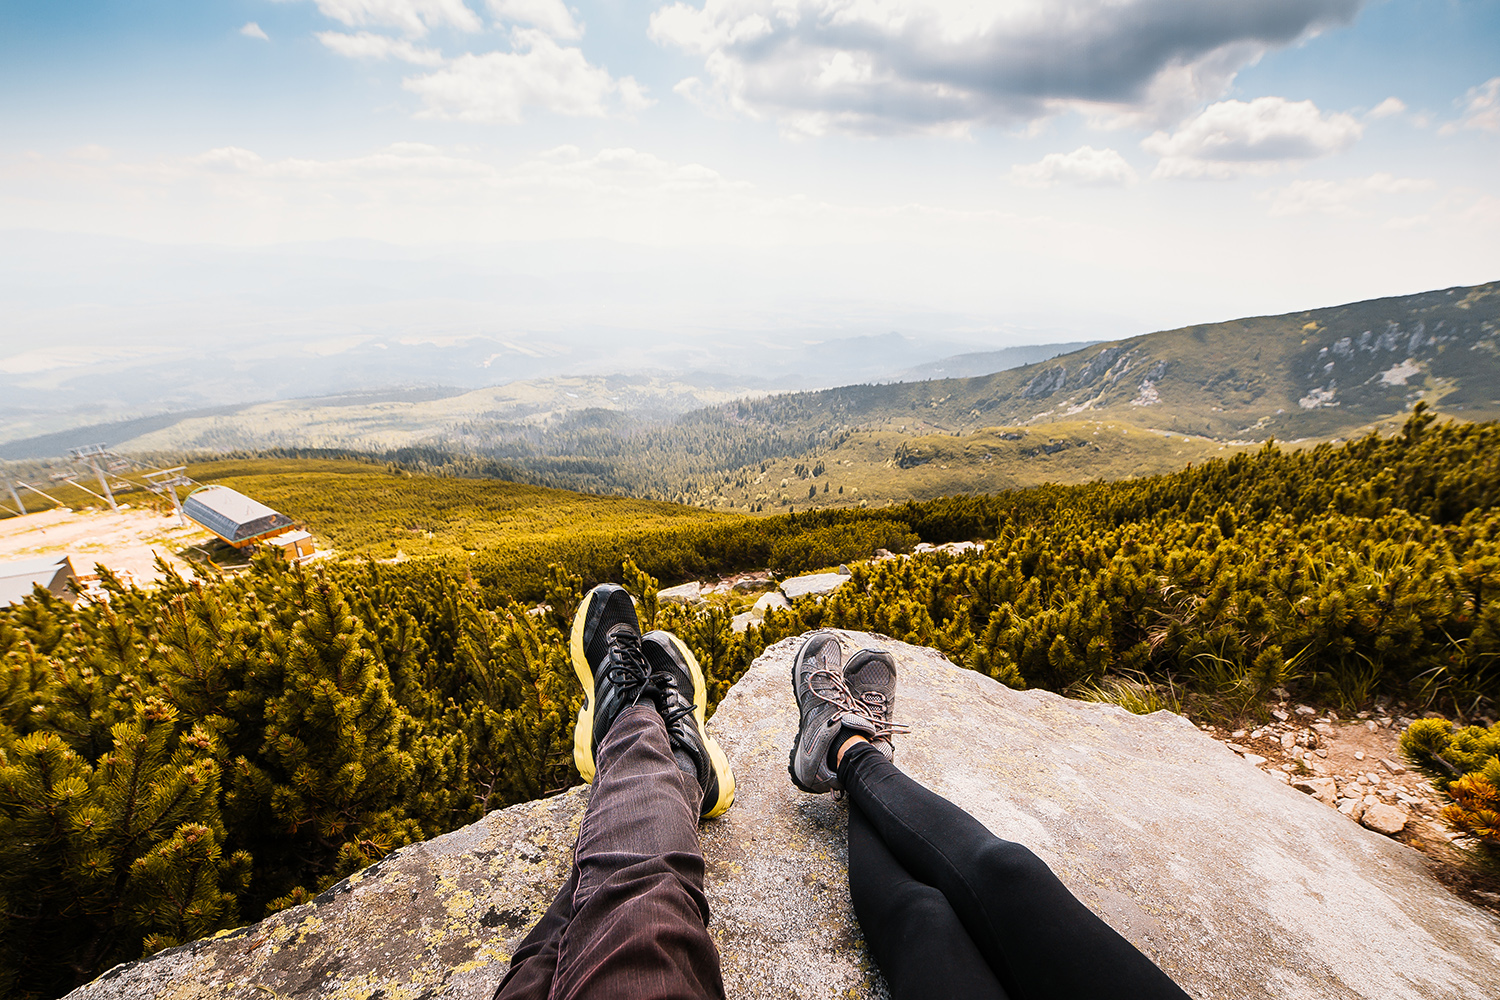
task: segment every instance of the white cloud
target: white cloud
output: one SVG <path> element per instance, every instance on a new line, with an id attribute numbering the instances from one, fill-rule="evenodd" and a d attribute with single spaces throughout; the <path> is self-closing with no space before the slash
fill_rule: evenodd
<path id="1" fill-rule="evenodd" d="M 1317 158 L 1344 150 L 1359 138 L 1364 128 L 1348 113 L 1322 113 L 1312 101 L 1291 102 L 1275 96 L 1257 98 L 1249 103 L 1232 100 L 1213 104 L 1169 134 L 1162 130 L 1143 140 L 1142 147 L 1161 158 L 1153 177 L 1226 179 L 1248 173 L 1270 173 L 1286 162 Z"/>
<path id="2" fill-rule="evenodd" d="M 269 41 L 269 37 L 259 25 L 255 21 L 250 21 L 245 24 L 239 29 L 239 33 L 243 36 L 250 38 Z"/>
<path id="3" fill-rule="evenodd" d="M 1377 120 L 1401 114 L 1407 110 L 1407 105 L 1397 97 L 1391 96 L 1379 103 L 1366 114 L 1367 118 Z"/>
<path id="4" fill-rule="evenodd" d="M 555 38 L 566 40 L 576 40 L 582 36 L 584 30 L 561 0 L 487 0 L 487 6 L 494 17 L 499 21 L 509 24 L 533 27 L 543 31 Z"/>
<path id="5" fill-rule="evenodd" d="M 1471 88 L 1466 94 L 1463 114 L 1459 121 L 1446 124 L 1439 130 L 1443 134 L 1451 134 L 1460 130 L 1477 130 L 1493 132 L 1500 132 L 1500 77 L 1494 77 L 1477 87 Z"/>
<path id="6" fill-rule="evenodd" d="M 398 29 L 409 36 L 418 37 L 426 34 L 431 27 L 449 26 L 470 32 L 479 31 L 483 25 L 478 16 L 460 0 L 313 0 L 321 13 L 350 27 L 382 27 Z M 297 2 L 297 0 L 277 0 L 277 2 Z"/>
<path id="7" fill-rule="evenodd" d="M 1098 150 L 1086 145 L 1066 154 L 1050 153 L 1037 163 L 1013 166 L 1010 179 L 1026 186 L 1049 187 L 1058 183 L 1066 183 L 1091 186 L 1125 186 L 1137 180 L 1137 173 L 1115 149 Z"/>
<path id="8" fill-rule="evenodd" d="M 407 40 L 366 32 L 353 34 L 331 31 L 315 33 L 318 40 L 332 51 L 350 58 L 379 59 L 394 59 L 422 66 L 438 66 L 444 64 L 444 58 L 440 51 L 432 48 L 420 47 Z"/>
<path id="9" fill-rule="evenodd" d="M 708 109 L 779 120 L 790 132 L 961 132 L 979 122 L 1033 119 L 1070 108 L 1082 108 L 1100 119 L 1177 113 L 1221 95 L 1236 73 L 1269 49 L 1351 20 L 1365 0 L 1015 0 L 1001 5 L 945 0 L 706 0 L 701 8 L 679 0 L 657 9 L 649 23 L 652 38 L 702 57 L 705 74 L 679 83 L 678 91 Z"/>
<path id="10" fill-rule="evenodd" d="M 1372 200 L 1383 197 L 1429 191 L 1436 186 L 1427 179 L 1399 178 L 1387 173 L 1378 173 L 1367 177 L 1337 181 L 1329 180 L 1299 180 L 1269 193 L 1272 216 L 1289 216 L 1313 214 L 1353 217 L 1364 215 L 1363 206 Z"/>
<path id="11" fill-rule="evenodd" d="M 605 69 L 590 64 L 578 48 L 559 46 L 549 35 L 537 29 L 516 29 L 512 32 L 513 52 L 465 53 L 430 75 L 408 78 L 403 85 L 423 99 L 427 106 L 422 116 L 482 122 L 518 124 L 529 107 L 569 116 L 604 117 L 617 108 L 628 115 L 651 104 L 643 89 L 632 77 L 615 78 Z"/>

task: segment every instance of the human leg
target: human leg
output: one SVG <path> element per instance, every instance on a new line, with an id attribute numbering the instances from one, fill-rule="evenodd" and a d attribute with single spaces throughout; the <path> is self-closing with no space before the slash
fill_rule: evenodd
<path id="1" fill-rule="evenodd" d="M 622 588 L 605 584 L 588 593 L 576 614 L 570 644 L 574 666 L 586 693 L 575 730 L 575 762 L 593 788 L 581 825 L 569 879 L 543 917 L 522 942 L 496 994 L 496 1000 L 542 1000 L 546 998 L 723 998 L 717 951 L 706 929 L 709 912 L 703 889 L 704 865 L 697 834 L 698 814 L 721 813 L 733 800 L 734 780 L 726 758 L 704 724 L 704 680 L 693 656 L 674 636 L 654 632 L 645 648 L 632 602 Z"/>
<path id="2" fill-rule="evenodd" d="M 853 906 L 871 954 L 889 984 L 893 1000 L 924 1000 L 933 996 L 960 1000 L 1006 1000 L 1005 992 L 941 891 L 915 879 L 897 862 L 856 804 L 850 804 L 848 826 L 848 876 Z"/>
<path id="3" fill-rule="evenodd" d="M 661 718 L 654 708 L 638 704 L 620 713 L 597 751 L 598 771 L 575 851 L 577 880 L 571 916 L 560 938 L 552 996 L 559 998 L 609 997 L 700 998 L 724 996 L 718 954 L 706 928 L 710 911 L 703 891 L 704 863 L 697 835 L 698 810 L 703 791 L 696 777 L 679 768 Z"/>
<path id="4" fill-rule="evenodd" d="M 967 812 L 906 776 L 871 744 L 858 741 L 844 753 L 836 774 L 852 802 L 896 861 L 917 880 L 940 890 L 1007 992 L 1016 1000 L 1108 998 L 1115 1000 L 1180 1000 L 1187 995 L 1157 966 L 1074 897 L 1044 862 L 1022 845 L 999 839 Z"/>

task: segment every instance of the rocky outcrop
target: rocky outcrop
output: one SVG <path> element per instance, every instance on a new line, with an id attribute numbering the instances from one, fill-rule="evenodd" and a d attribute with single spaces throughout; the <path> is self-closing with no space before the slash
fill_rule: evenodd
<path id="1" fill-rule="evenodd" d="M 1118 708 L 1011 689 L 951 665 L 934 652 L 868 636 L 849 636 L 854 644 L 879 643 L 897 654 L 902 676 L 896 716 L 914 728 L 898 745 L 898 765 L 973 813 L 999 835 L 1029 845 L 1092 908 L 1162 965 L 1196 998 L 1492 998 L 1500 975 L 1500 921 L 1451 895 L 1427 875 L 1423 857 L 1279 782 L 1174 714 L 1135 717 Z M 79 998 L 488 998 L 512 951 L 562 881 L 587 791 L 579 790 L 498 812 L 463 830 L 400 851 L 310 903 L 249 927 L 118 968 L 72 995 Z M 731 998 L 882 997 L 885 989 L 863 948 L 846 890 L 845 804 L 797 792 L 786 779 L 786 753 L 797 723 L 788 683 L 794 638 L 768 649 L 722 703 L 712 723 L 737 772 L 739 792 L 733 810 L 702 828 L 714 932 Z"/>

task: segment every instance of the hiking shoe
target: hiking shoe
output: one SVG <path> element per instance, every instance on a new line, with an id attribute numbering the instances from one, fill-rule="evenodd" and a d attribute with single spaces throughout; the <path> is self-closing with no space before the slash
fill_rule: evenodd
<path id="1" fill-rule="evenodd" d="M 877 725 L 866 716 L 863 702 L 857 701 L 845 680 L 842 647 L 835 633 L 820 630 L 810 634 L 794 658 L 792 669 L 792 684 L 800 715 L 798 735 L 789 756 L 788 770 L 794 784 L 803 791 L 817 793 L 842 788 L 835 772 L 828 762 L 829 752 L 842 729 L 860 733 L 873 740 L 880 735 Z"/>
<path id="2" fill-rule="evenodd" d="M 713 818 L 727 811 L 733 802 L 735 783 L 732 771 L 722 748 L 708 733 L 706 726 L 706 683 L 701 668 L 693 654 L 677 636 L 665 631 L 652 631 L 641 638 L 642 648 L 651 671 L 650 690 L 654 690 L 658 709 L 664 720 L 672 748 L 680 764 L 690 764 L 702 790 L 700 813 L 701 818 Z"/>
<path id="3" fill-rule="evenodd" d="M 623 588 L 612 584 L 602 584 L 590 591 L 581 602 L 574 618 L 570 640 L 571 660 L 586 694 L 575 728 L 574 760 L 584 781 L 591 782 L 596 772 L 596 754 L 598 746 L 619 714 L 637 703 L 648 683 L 650 670 L 642 650 L 638 619 L 630 596 Z"/>
<path id="4" fill-rule="evenodd" d="M 875 649 L 861 649 L 850 656 L 843 670 L 845 683 L 855 703 L 861 707 L 863 715 L 875 725 L 878 734 L 869 741 L 888 758 L 893 758 L 894 750 L 891 735 L 910 731 L 907 727 L 893 722 L 897 673 L 894 659 L 888 651 Z"/>

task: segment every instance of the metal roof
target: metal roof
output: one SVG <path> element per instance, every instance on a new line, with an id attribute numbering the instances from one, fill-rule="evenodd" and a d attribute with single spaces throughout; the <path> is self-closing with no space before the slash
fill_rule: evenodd
<path id="1" fill-rule="evenodd" d="M 279 545 L 284 545 L 313 538 L 312 534 L 304 530 L 297 530 L 279 534 L 274 538 L 274 542 Z"/>
<path id="2" fill-rule="evenodd" d="M 34 586 L 38 584 L 56 593 L 60 593 L 62 581 L 75 575 L 69 556 L 50 556 L 0 564 L 0 606 L 20 603 L 32 595 Z"/>
<path id="3" fill-rule="evenodd" d="M 234 543 L 249 541 L 268 534 L 278 532 L 293 525 L 293 519 L 228 487 L 216 485 L 202 487 L 192 492 L 182 503 L 183 514 L 227 541 Z"/>

